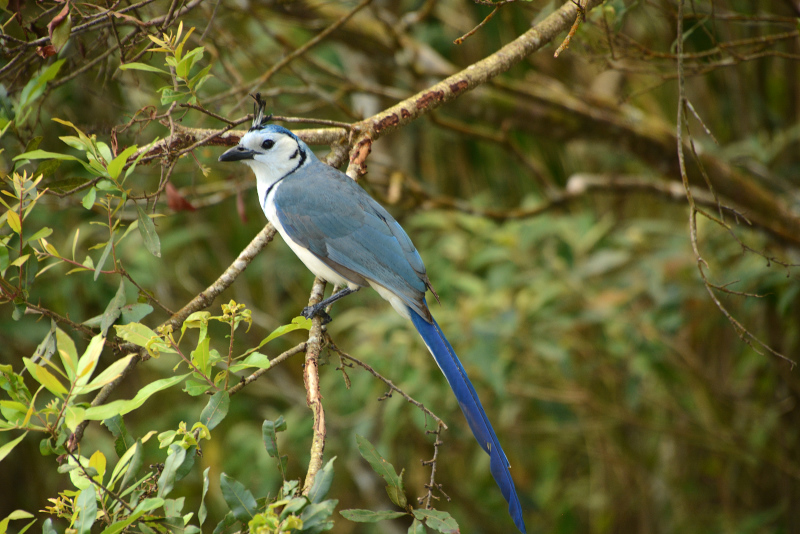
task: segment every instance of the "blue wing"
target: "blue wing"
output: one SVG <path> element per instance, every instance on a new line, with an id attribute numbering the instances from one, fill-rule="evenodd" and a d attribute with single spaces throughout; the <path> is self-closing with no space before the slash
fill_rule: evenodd
<path id="1" fill-rule="evenodd" d="M 428 279 L 423 262 L 408 236 L 396 220 L 358 185 L 344 174 L 320 162 L 313 170 L 302 169 L 281 182 L 275 194 L 276 213 L 285 231 L 292 240 L 309 251 L 343 277 L 359 285 L 366 285 L 365 279 L 376 282 L 400 297 L 406 305 L 423 315 L 428 313 L 423 301 Z"/>
<path id="2" fill-rule="evenodd" d="M 509 506 L 509 513 L 518 529 L 524 534 L 526 530 L 522 516 L 522 508 L 509 469 L 509 463 L 484 410 L 477 394 L 455 352 L 434 319 L 429 323 L 411 309 L 411 320 L 427 346 L 451 387 L 458 401 L 464 415 L 479 445 L 490 455 L 490 469 L 494 478 Z"/>

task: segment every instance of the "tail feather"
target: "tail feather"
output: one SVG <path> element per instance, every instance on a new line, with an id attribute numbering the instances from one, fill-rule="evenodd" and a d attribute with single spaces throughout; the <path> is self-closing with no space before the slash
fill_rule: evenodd
<path id="1" fill-rule="evenodd" d="M 484 410 L 477 394 L 455 352 L 436 322 L 429 323 L 414 311 L 409 309 L 411 320 L 427 346 L 451 387 L 474 435 L 479 444 L 490 456 L 490 469 L 493 476 L 509 506 L 509 513 L 518 529 L 524 534 L 526 531 L 522 516 L 522 510 L 509 469 L 509 463 Z"/>

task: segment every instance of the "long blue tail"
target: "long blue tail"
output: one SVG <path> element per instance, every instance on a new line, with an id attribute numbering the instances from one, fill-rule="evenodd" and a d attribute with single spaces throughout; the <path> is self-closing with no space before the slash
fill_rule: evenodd
<path id="1" fill-rule="evenodd" d="M 454 393 L 473 433 L 480 445 L 490 456 L 490 470 L 504 497 L 509 504 L 509 513 L 518 529 L 524 534 L 526 530 L 522 516 L 522 510 L 509 469 L 509 463 L 500 445 L 497 437 L 480 402 L 479 398 L 455 352 L 434 319 L 432 325 L 409 308 L 412 322 L 423 339 L 446 378 Z"/>

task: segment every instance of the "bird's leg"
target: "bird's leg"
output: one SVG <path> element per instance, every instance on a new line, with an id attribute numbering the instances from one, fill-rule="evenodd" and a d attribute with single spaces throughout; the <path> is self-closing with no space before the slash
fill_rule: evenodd
<path id="1" fill-rule="evenodd" d="M 327 306 L 340 299 L 359 290 L 359 286 L 354 289 L 349 287 L 343 289 L 320 302 L 312 306 L 305 307 L 302 312 L 302 315 L 309 320 L 316 316 L 319 316 L 323 318 L 325 324 L 331 321 L 330 317 L 324 310 Z"/>

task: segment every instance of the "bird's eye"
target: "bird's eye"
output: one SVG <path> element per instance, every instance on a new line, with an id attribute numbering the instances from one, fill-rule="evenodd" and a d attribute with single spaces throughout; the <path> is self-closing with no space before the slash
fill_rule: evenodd
<path id="1" fill-rule="evenodd" d="M 274 146 L 275 142 L 271 139 L 267 139 L 263 141 L 261 145 L 263 149 L 270 149 Z"/>

